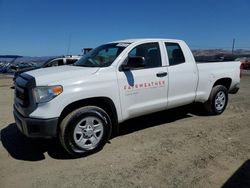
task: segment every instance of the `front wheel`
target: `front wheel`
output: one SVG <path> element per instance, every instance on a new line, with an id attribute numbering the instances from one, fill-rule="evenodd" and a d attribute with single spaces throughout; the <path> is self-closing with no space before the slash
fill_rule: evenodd
<path id="1" fill-rule="evenodd" d="M 60 125 L 59 137 L 62 145 L 69 154 L 75 157 L 81 157 L 91 153 L 93 153 L 101 149 L 105 145 L 109 138 L 111 133 L 111 123 L 110 119 L 108 115 L 105 111 L 98 107 L 92 106 L 87 106 L 78 109 L 72 112 L 64 118 Z"/>
<path id="2" fill-rule="evenodd" d="M 211 115 L 218 115 L 224 112 L 225 109 L 227 105 L 228 101 L 228 92 L 225 86 L 219 85 L 213 87 L 208 100 L 204 103 L 204 107 L 207 113 Z"/>

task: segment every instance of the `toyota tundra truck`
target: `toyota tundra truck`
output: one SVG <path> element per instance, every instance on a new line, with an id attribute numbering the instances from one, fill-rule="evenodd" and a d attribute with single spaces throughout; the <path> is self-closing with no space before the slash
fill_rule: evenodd
<path id="1" fill-rule="evenodd" d="M 112 132 L 116 132 L 120 123 L 131 118 L 192 103 L 202 103 L 208 115 L 220 115 L 227 106 L 229 93 L 235 94 L 239 90 L 240 82 L 240 62 L 227 62 L 197 63 L 186 43 L 182 40 L 166 39 L 131 39 L 106 43 L 94 49 L 71 66 L 67 65 L 58 67 L 53 67 L 35 70 L 20 74 L 15 81 L 14 114 L 16 125 L 23 134 L 31 138 L 40 137 L 47 138 L 58 137 L 62 145 L 69 154 L 78 157 L 100 150 L 108 141 Z"/>

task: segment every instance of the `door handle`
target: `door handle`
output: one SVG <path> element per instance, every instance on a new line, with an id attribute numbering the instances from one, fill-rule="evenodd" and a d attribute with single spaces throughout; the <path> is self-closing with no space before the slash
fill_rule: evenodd
<path id="1" fill-rule="evenodd" d="M 168 73 L 166 72 L 159 72 L 161 73 L 157 73 L 156 76 L 159 77 L 163 77 L 167 76 Z"/>

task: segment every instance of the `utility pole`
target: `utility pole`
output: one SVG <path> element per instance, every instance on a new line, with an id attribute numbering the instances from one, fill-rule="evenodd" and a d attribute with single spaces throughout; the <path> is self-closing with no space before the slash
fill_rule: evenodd
<path id="1" fill-rule="evenodd" d="M 66 55 L 69 55 L 69 53 L 71 45 L 71 33 L 70 33 L 68 42 L 67 53 Z"/>
<path id="2" fill-rule="evenodd" d="M 234 52 L 235 42 L 235 38 L 233 38 L 232 51 L 232 55 Z"/>

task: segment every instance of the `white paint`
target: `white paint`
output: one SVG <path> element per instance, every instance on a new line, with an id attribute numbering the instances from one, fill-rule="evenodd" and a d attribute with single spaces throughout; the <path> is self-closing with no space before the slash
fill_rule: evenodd
<path id="1" fill-rule="evenodd" d="M 213 85 L 219 78 L 231 78 L 232 82 L 231 87 L 240 81 L 239 74 L 240 62 L 225 62 L 196 64 L 193 56 L 189 48 L 184 41 L 171 39 L 130 39 L 116 42 L 120 44 L 126 44 L 130 43 L 120 55 L 116 59 L 111 66 L 103 68 L 91 68 L 72 66 L 63 66 L 35 70 L 27 73 L 35 77 L 38 86 L 45 85 L 63 85 L 63 93 L 49 102 L 48 103 L 40 104 L 34 112 L 30 114 L 30 117 L 37 118 L 50 118 L 59 117 L 64 108 L 71 103 L 82 99 L 86 99 L 96 97 L 106 97 L 112 100 L 116 109 L 119 123 L 127 119 L 145 114 L 179 106 L 194 102 L 203 102 L 207 100 L 211 91 Z M 162 62 L 162 67 L 130 71 L 129 75 L 124 72 L 119 70 L 120 65 L 124 62 L 131 50 L 138 45 L 149 42 L 158 42 L 160 47 Z M 173 66 L 169 66 L 169 64 L 164 42 L 169 42 L 178 43 L 182 49 L 186 60 L 186 63 Z M 155 83 L 159 81 L 165 81 L 161 87 L 153 84 L 142 89 L 134 88 L 129 91 L 129 85 L 128 76 L 132 77 L 135 84 Z M 155 75 L 161 72 L 168 72 L 167 76 L 159 78 Z"/>

